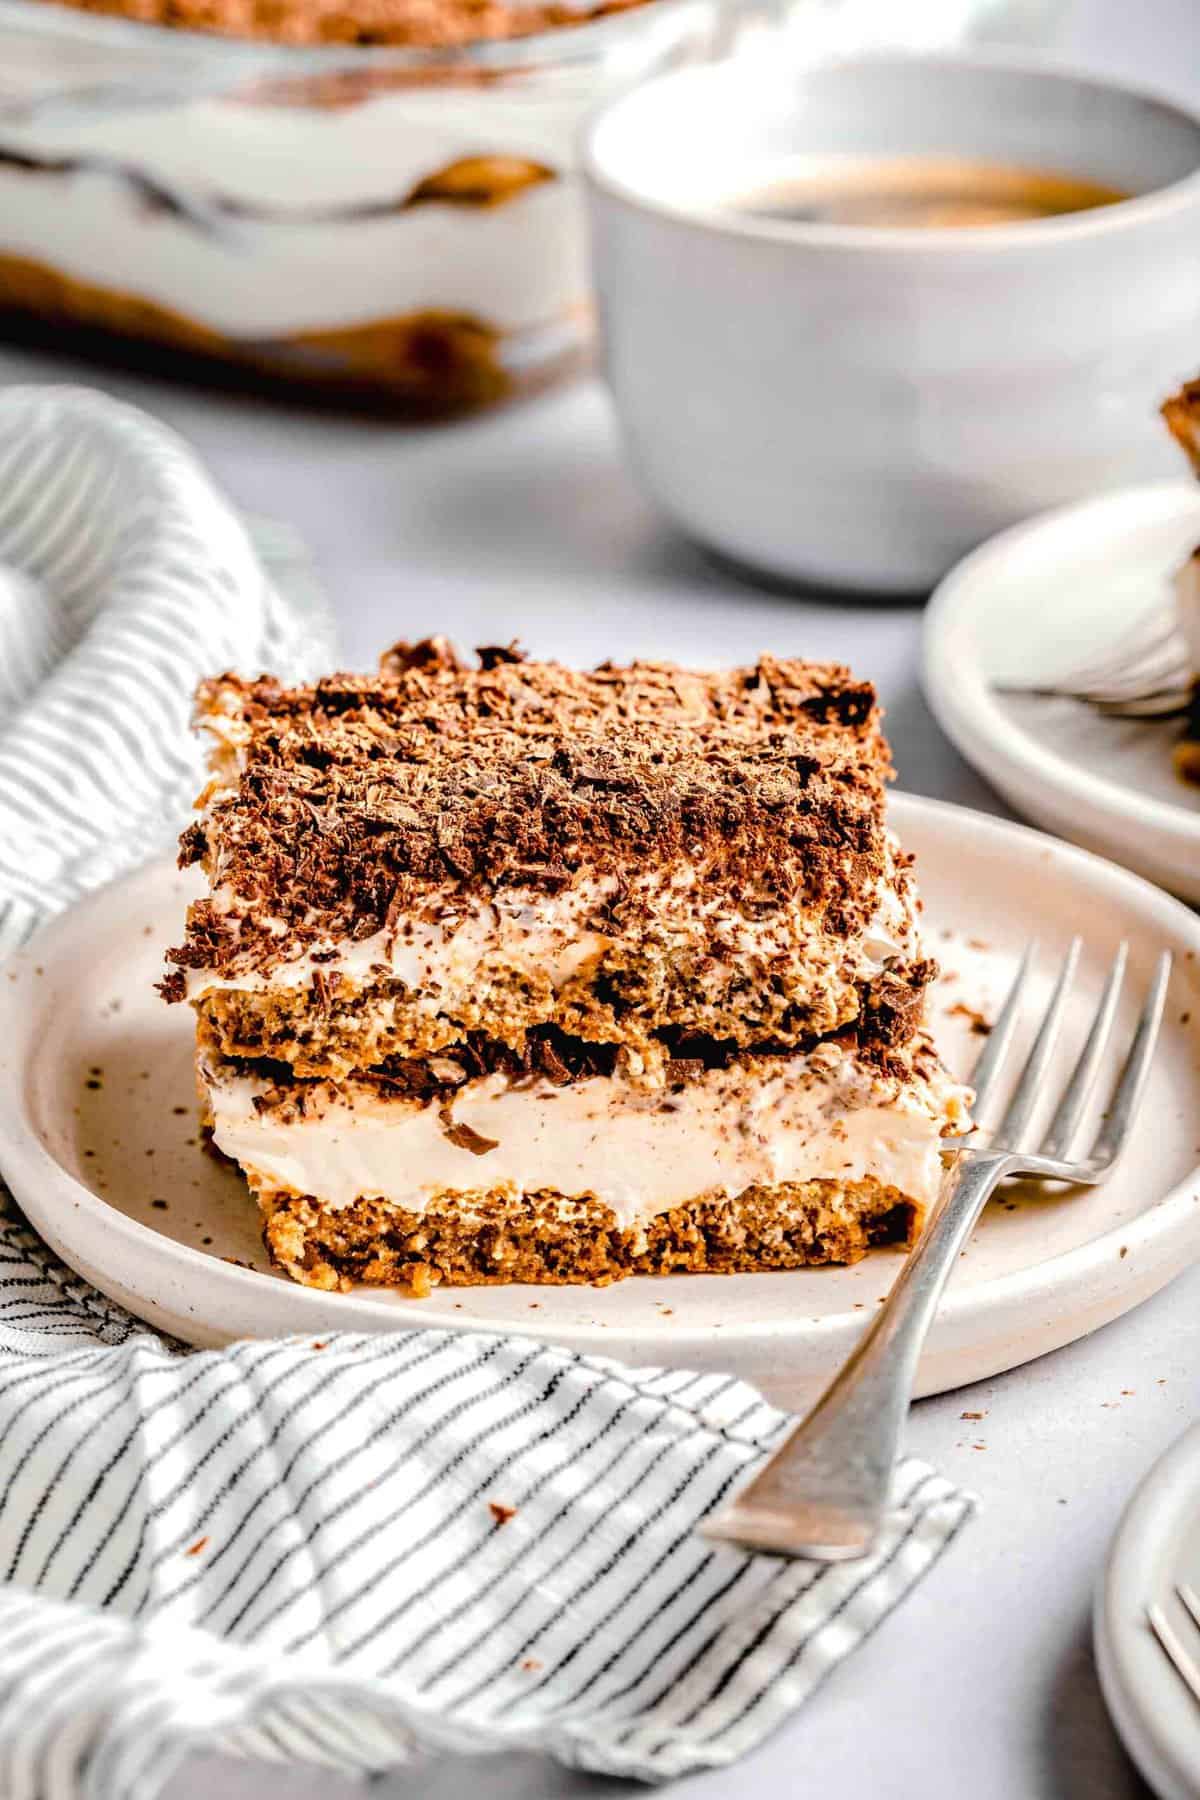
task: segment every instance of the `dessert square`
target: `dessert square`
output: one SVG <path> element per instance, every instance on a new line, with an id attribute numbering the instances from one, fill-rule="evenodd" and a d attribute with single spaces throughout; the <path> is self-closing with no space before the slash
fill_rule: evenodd
<path id="1" fill-rule="evenodd" d="M 634 1273 L 782 1268 L 858 1259 L 871 1244 L 910 1237 L 938 1186 L 941 1138 L 965 1120 L 965 1094 L 942 1071 L 922 1023 L 933 965 L 920 949 L 914 877 L 884 818 L 890 762 L 874 690 L 841 667 L 762 658 L 754 667 L 704 674 L 646 662 L 579 672 L 491 646 L 469 667 L 442 640 L 393 648 L 376 677 L 336 675 L 307 688 L 226 676 L 201 687 L 198 719 L 213 741 L 212 774 L 180 857 L 204 865 L 210 892 L 190 908 L 186 941 L 170 953 L 164 997 L 196 1009 L 199 1090 L 215 1146 L 240 1164 L 261 1208 L 270 1252 L 296 1280 L 329 1289 L 360 1281 L 411 1286 L 494 1281 L 604 1282 Z"/>

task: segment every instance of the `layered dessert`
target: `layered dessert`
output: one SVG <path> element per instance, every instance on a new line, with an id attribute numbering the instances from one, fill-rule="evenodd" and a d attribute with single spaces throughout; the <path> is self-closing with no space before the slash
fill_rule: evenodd
<path id="1" fill-rule="evenodd" d="M 940 1183 L 943 1136 L 964 1126 L 967 1095 L 943 1072 L 922 1021 L 934 965 L 921 951 L 913 873 L 884 821 L 889 760 L 874 691 L 841 667 L 775 660 L 712 675 L 645 663 L 578 672 L 492 647 L 470 667 L 436 639 L 389 652 L 377 677 L 336 676 L 302 689 L 226 676 L 201 688 L 198 719 L 213 741 L 212 776 L 181 849 L 208 877 L 162 991 L 196 1010 L 198 1083 L 213 1144 L 240 1165 L 260 1207 L 270 1253 L 298 1281 L 325 1288 L 365 1283 L 603 1282 L 640 1272 L 776 1269 L 856 1260 L 873 1244 L 910 1239 Z"/>
<path id="2" fill-rule="evenodd" d="M 224 362 L 269 378 L 425 417 L 479 407 L 543 385 L 580 363 L 590 337 L 590 298 L 574 148 L 584 115 L 618 86 L 708 48 L 717 0 L 601 0 L 580 6 L 493 0 L 106 0 L 96 11 L 123 13 L 143 27 L 136 41 L 118 33 L 128 23 L 29 0 L 26 27 L 0 26 L 0 312 L 168 346 L 178 367 Z M 181 26 L 213 33 L 210 49 L 174 30 Z"/>
<path id="3" fill-rule="evenodd" d="M 1199 546 L 1175 574 L 1175 591 L 1178 623 L 1190 662 L 1191 686 L 1182 735 L 1175 749 L 1175 767 L 1183 779 L 1200 784 L 1200 550 Z M 1194 473 L 1200 478 L 1200 379 L 1187 384 L 1163 405 L 1163 415 L 1172 434 L 1187 455 Z"/>

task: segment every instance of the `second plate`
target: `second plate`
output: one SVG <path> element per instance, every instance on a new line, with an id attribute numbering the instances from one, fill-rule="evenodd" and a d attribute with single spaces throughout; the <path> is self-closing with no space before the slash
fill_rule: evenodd
<path id="1" fill-rule="evenodd" d="M 960 751 L 1018 811 L 1072 841 L 1117 860 L 1193 902 L 1200 902 L 1200 788 L 1175 776 L 1171 754 L 1178 725 L 1104 718 L 1077 701 L 1001 691 L 1016 686 L 1047 685 L 1099 659 L 1147 614 L 1169 604 L 1172 573 L 1200 540 L 1200 486 L 1183 482 L 1148 485 L 1056 509 L 999 535 L 964 560 L 937 588 L 925 617 L 924 684 L 930 708 Z"/>

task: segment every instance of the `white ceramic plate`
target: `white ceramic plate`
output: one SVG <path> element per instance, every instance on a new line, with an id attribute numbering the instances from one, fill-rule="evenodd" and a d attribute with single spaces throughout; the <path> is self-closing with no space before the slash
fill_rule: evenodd
<path id="1" fill-rule="evenodd" d="M 997 693 L 994 683 L 1047 684 L 1096 657 L 1126 634 L 1142 614 L 1165 603 L 1173 571 L 1200 540 L 1200 487 L 1172 482 L 1134 488 L 1052 511 L 996 537 L 958 565 L 936 590 L 926 617 L 923 680 L 930 707 L 964 756 L 1023 814 L 1076 843 L 1118 860 L 1194 902 L 1200 902 L 1200 788 L 1179 781 L 1170 762 L 1178 725 L 1108 720 L 1076 702 Z"/>
<path id="2" fill-rule="evenodd" d="M 1181 1579 L 1200 1592 L 1200 1426 L 1194 1426 L 1156 1463 L 1131 1500 L 1115 1535 L 1095 1605 L 1094 1632 L 1099 1673 L 1107 1704 L 1129 1752 L 1161 1800 L 1193 1800 L 1200 1791 L 1200 1708 L 1152 1635 L 1147 1620 L 1147 1605 L 1160 1603 L 1181 1640 L 1200 1658 L 1200 1635 L 1173 1591 Z"/>
<path id="3" fill-rule="evenodd" d="M 197 1148 L 189 1008 L 163 1006 L 152 989 L 165 943 L 178 941 L 188 883 L 165 858 L 84 901 L 0 972 L 0 1164 L 32 1223 L 72 1267 L 134 1312 L 196 1344 L 242 1336 L 420 1325 L 516 1330 L 636 1362 L 737 1370 L 783 1403 L 797 1403 L 843 1359 L 901 1263 L 900 1251 L 878 1250 L 854 1268 L 714 1277 L 637 1278 L 606 1288 L 508 1286 L 437 1291 L 423 1302 L 377 1289 L 330 1295 L 298 1286 L 269 1270 L 258 1242 L 255 1210 L 239 1177 Z M 946 970 L 938 1028 L 949 1060 L 968 1066 L 980 1042 L 961 1006 L 992 1013 L 1030 932 L 1044 944 L 1044 973 L 1076 927 L 1089 934 L 1076 1037 L 1115 943 L 1129 937 L 1133 975 L 1125 1022 L 1161 946 L 1174 948 L 1179 961 L 1148 1103 L 1126 1162 L 1105 1188 L 1050 1197 L 1014 1188 L 988 1211 L 946 1299 L 922 1363 L 920 1390 L 931 1393 L 987 1376 L 1070 1341 L 1147 1298 L 1200 1250 L 1200 919 L 1126 872 L 1021 827 L 928 800 L 896 795 L 892 818 L 920 865 L 929 942 Z"/>

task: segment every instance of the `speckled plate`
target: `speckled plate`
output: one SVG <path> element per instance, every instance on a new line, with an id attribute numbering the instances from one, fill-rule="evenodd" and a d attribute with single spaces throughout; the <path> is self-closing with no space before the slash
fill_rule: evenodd
<path id="1" fill-rule="evenodd" d="M 639 1278 L 605 1288 L 506 1286 L 438 1291 L 426 1300 L 368 1288 L 336 1295 L 305 1289 L 269 1269 L 258 1239 L 256 1210 L 239 1176 L 203 1153 L 197 1141 L 189 1010 L 162 1005 L 153 990 L 164 944 L 178 940 L 189 883 L 166 857 L 95 895 L 55 922 L 0 973 L 0 1166 L 32 1223 L 74 1269 L 137 1314 L 197 1345 L 239 1337 L 422 1325 L 519 1331 L 639 1363 L 734 1369 L 784 1404 L 796 1404 L 843 1359 L 900 1266 L 901 1252 L 880 1250 L 853 1268 L 717 1277 Z M 926 799 L 895 795 L 892 819 L 919 863 L 929 944 L 944 965 L 935 1025 L 947 1059 L 965 1073 L 980 1043 L 975 1015 L 991 1016 L 1024 940 L 1039 937 L 1045 971 L 1075 929 L 1087 931 L 1083 992 L 1063 1050 L 1068 1056 L 1116 941 L 1129 938 L 1133 976 L 1126 1017 L 1160 947 L 1177 952 L 1177 974 L 1146 1106 L 1124 1163 L 1104 1188 L 1052 1195 L 1014 1186 L 987 1212 L 946 1297 L 920 1369 L 920 1390 L 929 1394 L 985 1377 L 1069 1342 L 1148 1297 L 1200 1252 L 1200 919 L 1131 873 L 1027 829 Z"/>
<path id="2" fill-rule="evenodd" d="M 1193 1800 L 1200 1791 L 1200 1707 L 1150 1630 L 1146 1608 L 1158 1604 L 1182 1646 L 1200 1662 L 1200 1635 L 1176 1593 L 1180 1582 L 1200 1590 L 1200 1428 L 1198 1424 L 1185 1433 L 1155 1464 L 1132 1497 L 1115 1534 L 1094 1608 L 1094 1634 L 1098 1669 L 1107 1704 L 1129 1752 L 1160 1800 Z"/>

